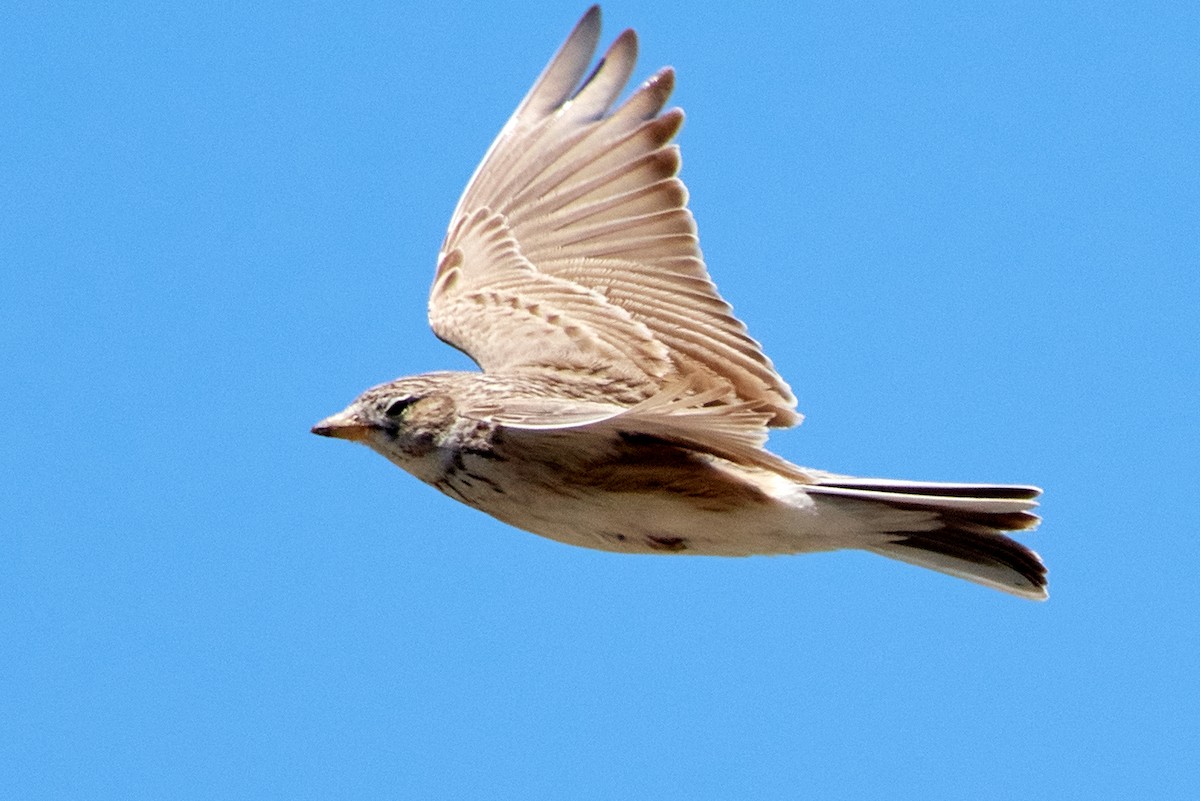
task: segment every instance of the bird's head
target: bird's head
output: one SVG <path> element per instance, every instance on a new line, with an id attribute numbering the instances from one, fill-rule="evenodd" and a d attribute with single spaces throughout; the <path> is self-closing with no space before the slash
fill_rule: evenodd
<path id="1" fill-rule="evenodd" d="M 311 430 L 314 434 L 360 442 L 403 466 L 405 461 L 424 456 L 437 447 L 454 422 L 456 404 L 443 375 L 429 374 L 396 380 L 367 390 L 343 410 L 318 422 Z"/>

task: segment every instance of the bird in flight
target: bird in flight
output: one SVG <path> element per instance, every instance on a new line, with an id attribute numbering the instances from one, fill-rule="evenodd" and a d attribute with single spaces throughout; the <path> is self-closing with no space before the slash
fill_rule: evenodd
<path id="1" fill-rule="evenodd" d="M 363 443 L 445 494 L 516 527 L 568 544 L 616 552 L 736 556 L 862 549 L 1032 599 L 1046 598 L 1046 570 L 1039 556 L 1003 533 L 1036 527 L 1036 487 L 858 478 L 797 466 L 764 449 L 768 428 L 793 426 L 801 420 L 792 391 L 717 291 L 702 258 L 674 143 L 684 113 L 664 108 L 673 89 L 674 71 L 664 67 L 616 105 L 634 69 L 638 41 L 633 29 L 621 33 L 589 73 L 601 30 L 599 7 L 587 10 L 486 153 L 459 201 L 440 251 L 427 311 L 436 336 L 468 354 L 483 372 L 437 372 L 402 378 L 367 390 L 342 411 L 317 423 L 312 433 Z"/>

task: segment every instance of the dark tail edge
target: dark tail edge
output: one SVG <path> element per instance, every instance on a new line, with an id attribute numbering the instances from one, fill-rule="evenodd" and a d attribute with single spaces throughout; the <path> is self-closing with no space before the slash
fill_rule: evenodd
<path id="1" fill-rule="evenodd" d="M 1047 569 L 1037 553 L 1000 533 L 974 531 L 948 525 L 944 529 L 928 532 L 893 532 L 897 539 L 870 549 L 882 555 L 958 577 L 1029 599 L 1044 600 L 1048 598 Z"/>
<path id="2" fill-rule="evenodd" d="M 834 494 L 868 500 L 898 509 L 936 514 L 940 527 L 929 530 L 884 530 L 887 541 L 867 548 L 878 554 L 964 579 L 1032 600 L 1045 600 L 1048 596 L 1047 569 L 1037 553 L 1002 533 L 1033 529 L 1040 523 L 1040 517 L 1030 511 L 1041 490 L 1035 487 L 1014 485 L 943 484 L 866 479 L 821 481 L 811 489 L 830 488 Z"/>

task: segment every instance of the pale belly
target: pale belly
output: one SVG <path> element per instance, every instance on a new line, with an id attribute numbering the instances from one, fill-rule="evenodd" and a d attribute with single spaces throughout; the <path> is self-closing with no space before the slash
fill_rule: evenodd
<path id="1" fill-rule="evenodd" d="M 657 486 L 639 485 L 636 478 L 618 490 L 590 486 L 584 477 L 556 476 L 554 481 L 532 480 L 516 470 L 502 470 L 490 460 L 468 456 L 430 483 L 445 494 L 513 526 L 567 544 L 601 550 L 630 553 L 667 553 L 724 556 L 797 553 L 831 550 L 844 546 L 829 536 L 828 520 L 820 520 L 812 500 L 784 478 L 757 475 L 754 492 L 721 486 L 708 493 L 689 493 Z M 735 475 L 705 475 L 710 484 L 746 479 Z"/>

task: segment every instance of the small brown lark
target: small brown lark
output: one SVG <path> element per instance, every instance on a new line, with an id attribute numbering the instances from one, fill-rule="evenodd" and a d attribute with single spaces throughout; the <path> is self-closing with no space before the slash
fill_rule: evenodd
<path id="1" fill-rule="evenodd" d="M 763 449 L 768 428 L 798 424 L 793 393 L 713 285 L 701 256 L 673 139 L 684 117 L 680 109 L 663 110 L 674 85 L 674 71 L 663 68 L 614 108 L 634 68 L 638 42 L 632 29 L 621 34 L 589 74 L 601 27 L 598 7 L 586 12 L 487 152 L 456 207 L 440 254 L 427 310 L 435 335 L 470 355 L 484 372 L 439 372 L 401 379 L 367 390 L 346 409 L 317 423 L 312 433 L 361 442 L 443 493 L 516 527 L 566 543 L 616 552 L 715 555 L 787 554 L 859 548 L 1032 599 L 1046 598 L 1046 571 L 1038 555 L 1002 533 L 1035 527 L 1037 487 L 938 483 L 856 478 L 797 466 Z"/>

